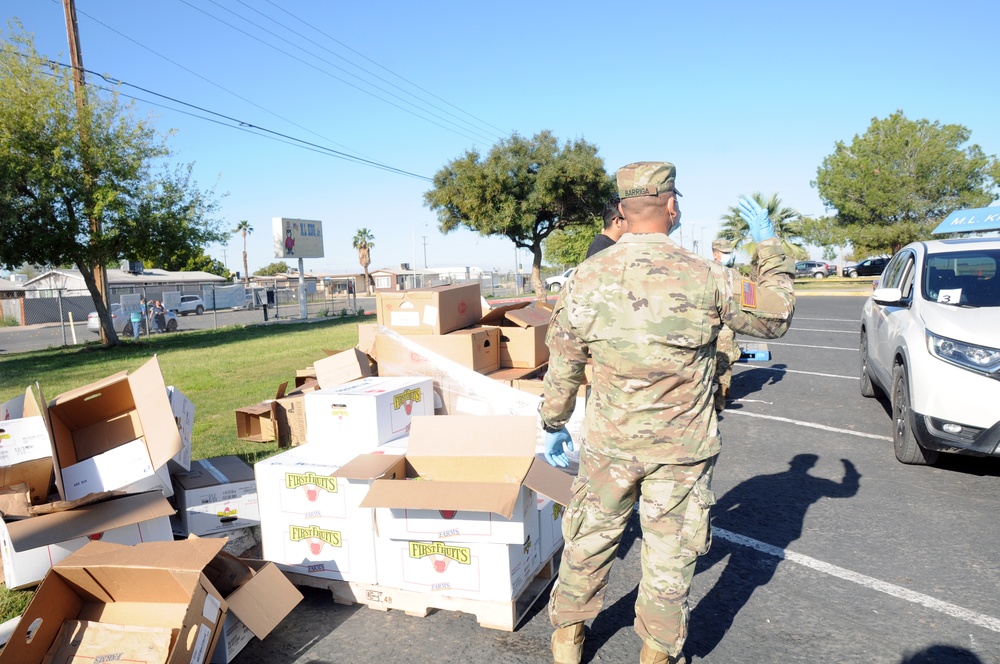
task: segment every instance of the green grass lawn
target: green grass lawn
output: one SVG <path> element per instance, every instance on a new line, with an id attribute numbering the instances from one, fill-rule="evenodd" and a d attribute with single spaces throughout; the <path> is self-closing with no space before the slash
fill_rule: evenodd
<path id="1" fill-rule="evenodd" d="M 292 389 L 296 371 L 324 357 L 324 349 L 336 351 L 353 347 L 357 342 L 357 323 L 374 321 L 374 315 L 349 319 L 243 327 L 235 326 L 213 331 L 201 331 L 151 337 L 147 340 L 112 348 L 92 344 L 85 347 L 62 348 L 0 357 L 0 404 L 24 392 L 25 388 L 38 382 L 46 399 L 124 370 L 133 371 L 156 354 L 166 383 L 175 386 L 195 405 L 192 458 L 197 459 L 228 455 L 238 455 L 250 465 L 277 452 L 276 443 L 253 443 L 237 440 L 234 410 L 274 397 L 279 384 L 287 381 Z M 32 591 L 10 591 L 0 587 L 0 622 L 20 614 L 30 598 Z"/>

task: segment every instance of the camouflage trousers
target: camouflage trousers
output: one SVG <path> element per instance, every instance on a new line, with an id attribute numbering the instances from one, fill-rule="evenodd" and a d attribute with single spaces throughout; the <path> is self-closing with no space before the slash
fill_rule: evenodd
<path id="1" fill-rule="evenodd" d="M 635 610 L 635 630 L 643 640 L 650 640 L 673 657 L 680 654 L 687 635 L 689 612 L 687 600 L 697 558 L 708 551 L 710 544 L 709 510 L 715 502 L 710 483 L 716 457 L 691 465 L 664 465 L 643 463 L 605 456 L 591 451 L 585 445 L 581 452 L 580 469 L 573 486 L 574 495 L 563 516 L 564 549 L 557 579 L 551 593 L 549 608 L 552 624 L 556 628 L 595 618 L 602 607 L 609 575 L 625 528 L 633 511 L 640 488 L 639 511 L 642 534 L 641 562 L 642 573 Z"/>

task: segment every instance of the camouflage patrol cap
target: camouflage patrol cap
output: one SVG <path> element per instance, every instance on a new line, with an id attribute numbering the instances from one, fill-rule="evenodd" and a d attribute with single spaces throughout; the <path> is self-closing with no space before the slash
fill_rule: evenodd
<path id="1" fill-rule="evenodd" d="M 682 195 L 675 187 L 676 168 L 671 162 L 634 162 L 617 170 L 617 182 L 620 199 L 644 196 L 654 196 L 661 193 L 672 192 L 678 196 Z"/>
<path id="2" fill-rule="evenodd" d="M 732 253 L 733 249 L 731 241 L 724 239 L 717 239 L 713 241 L 711 246 L 713 251 L 718 251 L 721 253 Z"/>

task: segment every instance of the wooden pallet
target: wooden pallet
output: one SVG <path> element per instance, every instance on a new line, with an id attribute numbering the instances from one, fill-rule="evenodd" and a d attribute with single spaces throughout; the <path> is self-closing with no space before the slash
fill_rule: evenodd
<path id="1" fill-rule="evenodd" d="M 286 575 L 294 585 L 326 589 L 331 592 L 335 603 L 348 605 L 363 604 L 374 610 L 385 611 L 392 609 L 403 610 L 407 616 L 425 617 L 435 610 L 459 611 L 475 615 L 480 626 L 498 630 L 512 632 L 540 597 L 547 596 L 547 590 L 555 578 L 561 551 L 561 546 L 541 567 L 533 578 L 515 599 L 506 601 L 477 600 L 444 596 L 436 594 L 404 590 L 373 584 L 325 579 L 286 571 Z"/>

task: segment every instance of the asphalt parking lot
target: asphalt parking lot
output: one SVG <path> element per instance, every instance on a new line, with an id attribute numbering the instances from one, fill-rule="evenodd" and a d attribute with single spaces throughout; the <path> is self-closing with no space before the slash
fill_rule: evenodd
<path id="1" fill-rule="evenodd" d="M 733 662 L 1000 663 L 1000 567 L 997 562 L 1000 533 L 1000 459 L 946 458 L 931 468 L 898 464 L 893 454 L 887 402 L 860 397 L 858 382 L 858 324 L 863 297 L 800 297 L 793 327 L 783 339 L 769 342 L 772 360 L 736 366 L 731 400 L 720 424 L 725 441 L 714 479 L 713 548 L 699 563 L 691 595 L 692 619 L 686 653 L 690 661 L 728 664 Z M 479 627 L 473 615 L 441 611 L 422 618 L 333 603 L 328 592 L 304 588 L 305 600 L 266 640 L 250 643 L 235 664 L 286 662 L 551 662 L 548 642 L 551 631 L 543 601 L 539 601 L 513 634 Z M 641 542 L 635 519 L 622 540 L 603 612 L 589 627 L 584 662 L 636 662 L 641 644 L 632 627 Z"/>

